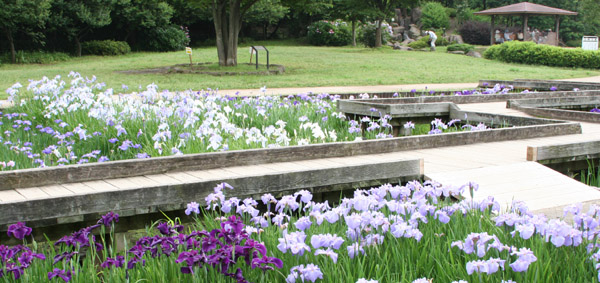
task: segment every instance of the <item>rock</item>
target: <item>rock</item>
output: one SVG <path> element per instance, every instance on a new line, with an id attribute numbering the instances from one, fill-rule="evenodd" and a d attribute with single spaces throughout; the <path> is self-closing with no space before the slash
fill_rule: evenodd
<path id="1" fill-rule="evenodd" d="M 403 34 L 401 33 L 399 34 L 395 34 L 391 36 L 391 39 L 395 41 L 402 41 L 403 39 Z"/>
<path id="2" fill-rule="evenodd" d="M 481 53 L 471 50 L 473 51 L 470 51 L 465 55 L 477 58 L 482 58 L 482 57 Z"/>
<path id="3" fill-rule="evenodd" d="M 416 40 L 412 39 L 409 38 L 405 40 L 402 42 L 402 45 L 406 45 L 415 41 Z"/>
<path id="4" fill-rule="evenodd" d="M 408 32 L 404 32 L 403 35 L 403 41 L 409 40 L 410 38 L 408 34 Z"/>
<path id="5" fill-rule="evenodd" d="M 394 47 L 395 44 L 389 41 L 386 43 L 387 46 Z"/>
<path id="6" fill-rule="evenodd" d="M 412 23 L 415 24 L 419 24 L 422 13 L 421 9 L 418 7 L 416 7 L 411 9 L 411 15 Z"/>
<path id="7" fill-rule="evenodd" d="M 448 41 L 452 43 L 453 42 L 457 43 L 458 44 L 463 44 L 464 42 L 461 35 L 457 35 L 453 34 L 447 37 Z"/>
<path id="8" fill-rule="evenodd" d="M 456 51 L 450 51 L 447 53 L 454 54 L 465 55 L 465 52 L 463 51 L 458 50 Z"/>
<path id="9" fill-rule="evenodd" d="M 421 36 L 421 31 L 416 24 L 411 24 L 408 33 L 410 38 L 416 38 L 420 36 Z"/>
<path id="10" fill-rule="evenodd" d="M 393 30 L 393 34 L 402 34 L 404 32 L 405 28 L 400 26 L 396 26 L 398 27 L 393 27 L 392 30 Z"/>

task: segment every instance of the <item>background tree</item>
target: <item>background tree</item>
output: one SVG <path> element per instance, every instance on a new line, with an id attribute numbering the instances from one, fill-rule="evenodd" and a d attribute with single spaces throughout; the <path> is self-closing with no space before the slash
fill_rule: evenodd
<path id="1" fill-rule="evenodd" d="M 246 17 L 244 18 L 244 22 L 253 25 L 261 25 L 263 34 L 263 39 L 267 39 L 267 34 L 267 30 L 269 26 L 280 22 L 286 15 L 290 9 L 282 4 L 281 0 L 260 0 L 250 8 L 248 12 Z M 272 38 L 277 30 L 277 27 L 274 32 L 268 38 Z"/>
<path id="2" fill-rule="evenodd" d="M 127 41 L 131 46 L 136 46 L 137 42 L 138 32 L 147 33 L 155 29 L 168 27 L 171 23 L 171 19 L 175 10 L 165 1 L 157 0 L 117 0 L 113 14 L 113 18 L 115 18 L 117 28 L 126 32 L 121 35 L 121 40 Z"/>
<path id="3" fill-rule="evenodd" d="M 333 18 L 338 18 L 343 19 L 351 23 L 352 36 L 352 45 L 356 47 L 356 27 L 358 22 L 364 21 L 370 17 L 374 15 L 373 9 L 366 5 L 364 1 L 348 0 L 333 0 L 334 8 L 334 13 L 332 13 Z"/>
<path id="4" fill-rule="evenodd" d="M 76 55 L 81 57 L 81 41 L 92 29 L 102 27 L 111 23 L 111 13 L 115 0 L 91 0 L 81 1 L 59 0 L 52 1 L 51 16 L 51 24 L 56 30 L 61 31 L 68 37 L 76 42 Z"/>
<path id="5" fill-rule="evenodd" d="M 31 36 L 35 39 L 43 38 L 43 35 L 36 30 L 43 28 L 50 14 L 50 0 L 0 0 L 0 28 L 4 34 L 8 42 L 11 54 L 12 63 L 16 63 L 16 51 L 13 36 L 18 32 L 23 32 Z"/>
<path id="6" fill-rule="evenodd" d="M 427 29 L 445 29 L 449 27 L 449 17 L 444 6 L 437 2 L 428 2 L 423 4 L 421 8 L 422 12 L 421 20 L 422 28 Z"/>

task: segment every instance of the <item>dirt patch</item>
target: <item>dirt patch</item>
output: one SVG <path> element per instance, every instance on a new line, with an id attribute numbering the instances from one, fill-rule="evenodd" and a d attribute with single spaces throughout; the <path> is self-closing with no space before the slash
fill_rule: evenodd
<path id="1" fill-rule="evenodd" d="M 118 71 L 116 73 L 131 74 L 206 74 L 216 76 L 243 75 L 275 75 L 282 74 L 286 71 L 283 65 L 269 64 L 269 69 L 267 69 L 265 64 L 259 64 L 259 70 L 241 70 L 237 71 L 233 70 L 212 70 L 207 67 L 215 63 L 208 62 L 206 63 L 199 63 L 193 64 L 190 68 L 190 64 L 180 64 L 169 66 L 156 68 L 132 70 Z M 247 65 L 253 67 L 257 65 L 253 64 L 247 63 L 237 64 L 240 65 Z"/>

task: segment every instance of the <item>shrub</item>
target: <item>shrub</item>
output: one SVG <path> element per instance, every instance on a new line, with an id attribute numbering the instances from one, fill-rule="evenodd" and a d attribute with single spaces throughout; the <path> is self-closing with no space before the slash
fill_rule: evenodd
<path id="1" fill-rule="evenodd" d="M 491 27 L 490 23 L 485 22 L 473 21 L 465 21 L 465 23 L 459 28 L 459 32 L 463 39 L 465 43 L 477 45 L 490 45 L 490 35 Z"/>
<path id="2" fill-rule="evenodd" d="M 474 46 L 469 44 L 452 44 L 447 47 L 447 51 L 451 52 L 452 51 L 462 51 L 466 53 L 467 53 L 470 51 L 474 50 Z"/>
<path id="3" fill-rule="evenodd" d="M 497 45 L 492 46 L 483 53 L 484 58 L 497 60 L 512 63 L 531 64 L 561 67 L 565 67 L 600 68 L 600 51 L 587 51 L 579 48 L 573 49 L 565 49 L 560 47 L 545 45 L 539 45 L 533 42 L 526 42 L 512 41 Z"/>
<path id="4" fill-rule="evenodd" d="M 69 55 L 65 53 L 59 52 L 30 51 L 17 51 L 15 58 L 17 64 L 46 64 L 64 61 L 71 59 Z M 6 64 L 11 63 L 12 59 L 11 57 L 11 53 L 6 53 L 0 56 L 0 62 Z"/>
<path id="5" fill-rule="evenodd" d="M 311 45 L 324 46 L 340 46 L 349 45 L 352 41 L 352 36 L 351 31 L 347 23 L 338 20 L 334 22 L 327 21 L 323 21 L 313 22 L 308 28 L 308 40 Z"/>
<path id="6" fill-rule="evenodd" d="M 408 46 L 414 49 L 418 49 L 429 48 L 430 46 L 429 39 L 429 35 L 428 35 L 408 44 Z M 445 46 L 449 44 L 449 41 L 445 38 L 439 35 L 436 41 L 436 46 Z"/>
<path id="7" fill-rule="evenodd" d="M 154 28 L 146 32 L 146 38 L 142 41 L 145 44 L 141 45 L 137 45 L 138 49 L 142 50 L 164 52 L 170 51 L 181 50 L 185 48 L 189 43 L 190 40 L 188 35 L 185 30 L 180 27 L 175 25 L 170 26 Z"/>
<path id="8" fill-rule="evenodd" d="M 426 2 L 422 7 L 422 14 L 421 19 L 422 27 L 428 29 L 434 29 L 449 28 L 449 18 L 443 5 L 437 2 Z"/>
<path id="9" fill-rule="evenodd" d="M 428 35 L 408 44 L 408 46 L 414 49 L 421 49 L 428 48 L 430 47 L 429 40 L 429 35 Z"/>
<path id="10" fill-rule="evenodd" d="M 104 40 L 102 41 L 87 41 L 82 43 L 82 53 L 89 55 L 97 55 L 106 56 L 117 55 L 121 55 L 129 53 L 131 49 L 128 43 L 123 41 Z"/>
<path id="11" fill-rule="evenodd" d="M 358 34 L 358 41 L 368 47 L 375 47 L 376 29 L 376 24 L 372 23 L 366 23 L 360 27 Z M 386 44 L 388 40 L 390 40 L 392 33 L 392 29 L 390 25 L 384 22 L 381 27 L 382 31 L 381 30 L 382 38 L 382 45 Z"/>

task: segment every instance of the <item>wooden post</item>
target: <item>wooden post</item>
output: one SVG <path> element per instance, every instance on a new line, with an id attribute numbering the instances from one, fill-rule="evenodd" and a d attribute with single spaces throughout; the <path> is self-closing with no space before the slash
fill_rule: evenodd
<path id="1" fill-rule="evenodd" d="M 556 45 L 559 46 L 559 15 L 555 15 L 556 27 L 555 26 L 556 38 Z"/>
<path id="2" fill-rule="evenodd" d="M 526 15 L 523 15 L 524 18 L 523 22 L 524 24 L 523 29 L 524 37 L 524 41 L 528 41 L 529 37 L 530 39 L 530 34 L 527 29 L 528 29 L 528 15 L 524 14 Z"/>
<path id="3" fill-rule="evenodd" d="M 491 15 L 491 24 L 490 41 L 490 46 L 493 46 L 495 42 L 494 41 L 495 37 L 494 39 L 495 34 L 494 25 L 495 15 Z"/>

